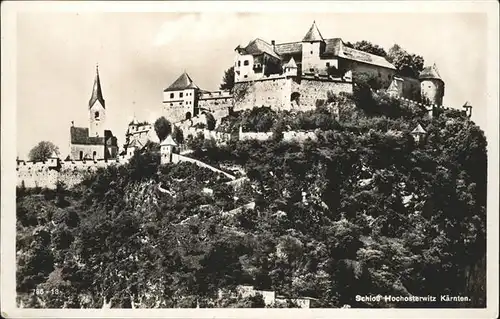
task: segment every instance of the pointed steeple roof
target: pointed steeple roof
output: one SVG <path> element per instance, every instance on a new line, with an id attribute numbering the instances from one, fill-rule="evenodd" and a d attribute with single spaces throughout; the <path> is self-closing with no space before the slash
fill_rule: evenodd
<path id="1" fill-rule="evenodd" d="M 416 128 L 410 133 L 413 134 L 425 134 L 428 133 L 424 130 L 420 124 L 418 124 Z"/>
<path id="2" fill-rule="evenodd" d="M 190 77 L 185 71 L 181 76 L 174 81 L 168 88 L 164 90 L 164 92 L 171 91 L 177 91 L 191 88 L 194 89 L 199 89 Z"/>
<path id="3" fill-rule="evenodd" d="M 437 69 L 436 63 L 431 66 L 428 66 L 424 68 L 421 72 L 419 76 L 419 79 L 423 80 L 424 79 L 437 79 L 442 81 L 442 80 Z"/>
<path id="4" fill-rule="evenodd" d="M 98 66 L 97 64 L 96 66 L 96 74 L 93 87 L 92 94 L 92 95 L 89 101 L 89 108 L 90 108 L 94 105 L 96 101 L 99 101 L 102 106 L 105 107 L 105 101 L 103 97 L 100 81 Z"/>
<path id="5" fill-rule="evenodd" d="M 292 59 L 288 60 L 290 61 L 286 63 L 284 67 L 287 68 L 297 68 L 297 65 L 293 57 L 290 58 Z"/>
<path id="6" fill-rule="evenodd" d="M 133 118 L 131 122 L 130 121 L 129 125 L 138 125 L 139 123 L 136 117 L 135 112 L 134 113 Z"/>
<path id="7" fill-rule="evenodd" d="M 311 27 L 303 39 L 302 42 L 316 42 L 321 41 L 323 42 L 324 40 L 319 30 L 316 25 L 315 21 L 313 21 L 313 23 Z"/>
<path id="8" fill-rule="evenodd" d="M 173 139 L 171 134 L 169 134 L 160 144 L 160 146 L 177 146 L 177 144 Z"/>

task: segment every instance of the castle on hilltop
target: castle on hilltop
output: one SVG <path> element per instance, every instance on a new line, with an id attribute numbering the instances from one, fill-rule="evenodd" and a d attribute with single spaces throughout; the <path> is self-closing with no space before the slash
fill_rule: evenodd
<path id="1" fill-rule="evenodd" d="M 330 94 L 351 93 L 358 77 L 364 74 L 377 79 L 388 94 L 399 99 L 407 106 L 419 108 L 432 116 L 434 109 L 442 107 L 445 85 L 435 65 L 424 68 L 417 80 L 396 75 L 396 68 L 383 57 L 350 48 L 339 38 L 325 39 L 314 22 L 301 41 L 286 43 L 267 42 L 258 38 L 251 41 L 245 46 L 238 45 L 235 49 L 234 70 L 234 87 L 230 90 L 209 91 L 199 88 L 187 73 L 183 72 L 173 83 L 163 90 L 162 112 L 165 117 L 183 131 L 184 137 L 194 136 L 200 133 L 207 139 L 213 138 L 219 143 L 225 143 L 232 138 L 268 140 L 273 132 L 241 132 L 236 135 L 201 128 L 196 124 L 204 123 L 208 116 L 202 116 L 210 112 L 217 123 L 232 112 L 261 107 L 269 107 L 276 110 L 287 110 L 306 111 L 325 104 Z M 170 135 L 162 141 L 158 140 L 152 123 L 140 122 L 135 118 L 129 123 L 122 152 L 118 153 L 117 139 L 106 126 L 106 104 L 103 96 L 98 67 L 96 71 L 91 97 L 88 103 L 89 124 L 85 127 L 75 127 L 73 121 L 70 130 L 70 152 L 64 161 L 53 155 L 46 162 L 17 161 L 18 186 L 34 187 L 38 186 L 55 187 L 58 180 L 72 186 L 82 180 L 85 172 L 112 165 L 120 165 L 129 161 L 136 151 L 143 149 L 148 141 L 160 142 L 161 163 L 184 161 L 197 162 L 178 153 L 178 143 Z M 315 139 L 315 132 L 283 132 L 283 140 L 296 140 Z M 422 128 L 417 128 L 411 133 L 418 137 L 426 132 Z M 466 103 L 463 107 L 471 112 L 471 106 Z"/>
<path id="2" fill-rule="evenodd" d="M 234 86 L 233 90 L 211 92 L 200 89 L 186 72 L 163 91 L 163 113 L 167 119 L 174 123 L 189 119 L 204 112 L 211 112 L 217 120 L 224 117 L 231 111 L 239 111 L 256 107 L 269 107 L 274 109 L 303 111 L 313 109 L 326 101 L 329 93 L 338 94 L 342 92 L 352 93 L 354 82 L 362 75 L 367 75 L 378 80 L 384 88 L 394 96 L 410 100 L 415 100 L 415 104 L 441 106 L 444 94 L 444 82 L 438 73 L 436 65 L 424 68 L 419 79 L 397 76 L 395 67 L 383 57 L 354 49 L 345 45 L 341 38 L 325 39 L 314 22 L 301 41 L 286 43 L 277 43 L 273 40 L 269 43 L 259 38 L 252 40 L 245 46 L 238 45 L 235 49 L 234 72 Z"/>

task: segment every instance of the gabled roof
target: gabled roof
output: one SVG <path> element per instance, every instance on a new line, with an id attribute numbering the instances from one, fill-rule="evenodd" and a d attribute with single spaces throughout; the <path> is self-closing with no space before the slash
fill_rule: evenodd
<path id="1" fill-rule="evenodd" d="M 372 54 L 362 51 L 347 47 L 343 43 L 341 44 L 338 56 L 347 59 L 365 63 L 376 65 L 387 68 L 392 69 L 396 69 L 394 65 L 387 61 L 384 57 Z"/>
<path id="2" fill-rule="evenodd" d="M 313 42 L 324 41 L 324 40 L 316 25 L 315 21 L 314 21 L 311 27 L 304 37 L 302 41 L 303 42 Z"/>
<path id="3" fill-rule="evenodd" d="M 275 44 L 275 52 L 280 55 L 295 54 L 302 54 L 302 43 L 300 42 L 293 42 L 289 43 Z"/>
<path id="4" fill-rule="evenodd" d="M 420 124 L 418 124 L 416 128 L 410 133 L 413 134 L 425 134 L 428 133 L 424 130 Z"/>
<path id="5" fill-rule="evenodd" d="M 187 89 L 199 89 L 190 77 L 185 71 L 181 76 L 174 81 L 169 87 L 164 90 L 164 92 L 171 91 L 177 91 Z"/>
<path id="6" fill-rule="evenodd" d="M 76 127 L 72 126 L 70 129 L 70 140 L 71 144 L 88 145 L 104 145 L 106 144 L 112 146 L 117 146 L 117 141 L 116 139 L 109 130 L 105 130 L 105 137 L 89 136 L 89 129 L 85 127 Z"/>
<path id="7" fill-rule="evenodd" d="M 99 73 L 97 65 L 96 68 L 96 74 L 95 78 L 91 97 L 89 101 L 89 108 L 90 108 L 94 105 L 96 101 L 99 101 L 103 108 L 105 107 L 105 100 L 104 100 L 101 87 Z"/>
<path id="8" fill-rule="evenodd" d="M 291 57 L 291 59 L 283 66 L 286 68 L 297 68 L 297 65 L 293 57 Z"/>
<path id="9" fill-rule="evenodd" d="M 321 55 L 322 58 L 339 57 L 346 59 L 380 66 L 391 69 L 395 69 L 394 65 L 390 63 L 383 57 L 350 48 L 345 46 L 341 38 L 333 38 L 324 40 L 325 45 L 324 50 Z M 289 55 L 300 57 L 302 53 L 302 42 L 294 42 L 290 43 L 276 44 L 275 48 L 277 53 L 282 56 L 291 56 Z"/>
<path id="10" fill-rule="evenodd" d="M 437 79 L 442 81 L 442 80 L 437 69 L 437 68 L 436 64 L 433 64 L 433 66 L 428 66 L 424 68 L 421 72 L 419 76 L 419 79 Z"/>
<path id="11" fill-rule="evenodd" d="M 173 139 L 171 134 L 169 134 L 160 144 L 160 146 L 177 146 L 177 144 Z"/>
<path id="12" fill-rule="evenodd" d="M 70 127 L 70 133 L 71 143 L 74 144 L 88 144 L 89 130 L 88 128 L 71 126 L 73 127 Z"/>
<path id="13" fill-rule="evenodd" d="M 278 54 L 275 52 L 273 46 L 265 41 L 261 39 L 257 38 L 249 42 L 247 46 L 243 48 L 239 46 L 236 49 L 243 53 L 253 55 L 259 55 L 265 53 L 272 56 L 276 58 L 279 58 Z"/>
<path id="14" fill-rule="evenodd" d="M 58 154 L 54 151 L 53 151 L 50 157 L 51 158 L 59 158 Z"/>

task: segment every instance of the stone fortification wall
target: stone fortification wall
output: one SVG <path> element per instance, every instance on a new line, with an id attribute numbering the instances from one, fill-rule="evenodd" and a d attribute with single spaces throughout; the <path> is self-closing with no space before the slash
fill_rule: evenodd
<path id="1" fill-rule="evenodd" d="M 342 92 L 352 93 L 352 82 L 339 81 L 335 81 L 324 79 L 302 79 L 298 87 L 300 96 L 299 99 L 299 108 L 302 110 L 311 110 L 316 108 L 316 104 L 322 101 L 326 101 L 328 97 L 328 91 L 337 95 Z"/>
<path id="2" fill-rule="evenodd" d="M 317 140 L 317 134 L 313 131 L 287 131 L 283 133 L 283 141 L 293 141 L 302 142 L 308 139 Z M 242 132 L 240 129 L 239 136 L 239 140 L 255 140 L 264 141 L 272 138 L 273 134 L 272 132 Z"/>
<path id="3" fill-rule="evenodd" d="M 250 82 L 241 82 L 235 83 L 234 90 L 234 111 L 239 111 L 249 109 L 256 107 L 270 107 L 273 109 L 278 109 L 289 108 L 291 91 L 290 89 L 292 79 L 282 76 L 271 75 L 271 76 L 262 78 L 261 80 Z"/>
<path id="4" fill-rule="evenodd" d="M 207 111 L 213 114 L 216 120 L 218 120 L 228 115 L 229 115 L 229 111 L 233 106 L 233 94 L 229 91 L 217 91 L 213 92 L 206 92 L 201 94 L 198 101 L 198 105 L 200 112 Z"/>
<path id="5" fill-rule="evenodd" d="M 303 78 L 299 81 L 294 77 L 289 77 L 272 75 L 266 78 L 256 81 L 243 82 L 235 83 L 234 92 L 234 111 L 240 111 L 254 108 L 255 107 L 270 107 L 275 110 L 284 110 L 297 109 L 305 111 L 315 109 L 318 101 L 326 101 L 328 92 L 336 94 L 343 92 L 352 93 L 352 82 L 340 80 L 333 80 L 328 77 L 319 77 Z"/>
<path id="6" fill-rule="evenodd" d="M 207 129 L 199 129 L 192 127 L 188 127 L 190 128 L 185 128 L 183 131 L 184 138 L 187 138 L 190 134 L 193 138 L 195 137 L 200 133 L 202 133 L 205 139 L 212 139 L 212 138 L 218 143 L 225 143 L 229 141 L 231 137 L 230 133 L 219 132 L 215 131 L 211 131 Z"/>
<path id="7" fill-rule="evenodd" d="M 185 119 L 186 117 L 186 112 L 188 111 L 184 105 L 178 105 L 176 104 L 172 106 L 168 103 L 164 103 L 163 106 L 163 116 L 172 123 L 176 123 Z"/>
<path id="8" fill-rule="evenodd" d="M 119 158 L 107 161 L 103 160 L 71 161 L 58 161 L 55 166 L 53 162 L 37 162 L 19 161 L 17 167 L 17 186 L 24 186 L 28 188 L 40 187 L 54 189 L 57 182 L 62 182 L 71 187 L 81 182 L 85 177 L 87 173 L 95 171 L 100 167 L 106 167 L 112 165 L 120 165 L 128 162 L 129 158 L 124 156 L 119 157 Z"/>
<path id="9" fill-rule="evenodd" d="M 241 141 L 246 140 L 256 140 L 263 141 L 267 140 L 271 138 L 273 134 L 272 132 L 240 132 L 239 136 L 239 140 Z"/>
<path id="10" fill-rule="evenodd" d="M 317 136 L 315 132 L 313 131 L 286 131 L 288 132 L 283 132 L 283 140 L 286 141 L 295 141 L 302 142 L 308 140 L 306 139 L 317 140 Z"/>

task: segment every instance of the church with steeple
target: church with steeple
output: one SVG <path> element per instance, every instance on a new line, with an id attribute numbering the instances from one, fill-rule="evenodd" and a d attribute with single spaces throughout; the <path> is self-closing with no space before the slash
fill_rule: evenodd
<path id="1" fill-rule="evenodd" d="M 106 104 L 103 96 L 98 66 L 96 72 L 91 95 L 87 108 L 89 122 L 87 127 L 75 127 L 73 121 L 70 130 L 70 153 L 67 159 L 72 160 L 86 160 L 113 159 L 117 157 L 118 151 L 117 138 L 112 134 L 111 130 L 106 129 Z"/>

